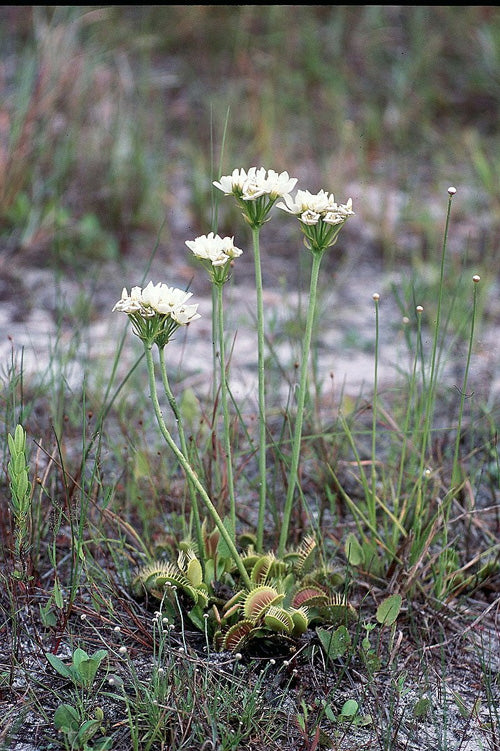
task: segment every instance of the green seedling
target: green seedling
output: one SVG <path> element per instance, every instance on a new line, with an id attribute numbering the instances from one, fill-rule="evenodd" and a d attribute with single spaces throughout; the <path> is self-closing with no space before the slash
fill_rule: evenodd
<path id="1" fill-rule="evenodd" d="M 107 656 L 107 650 L 97 650 L 91 657 L 82 649 L 78 648 L 73 652 L 72 663 L 68 665 L 55 655 L 50 653 L 46 653 L 46 658 L 59 675 L 70 680 L 77 687 L 89 690 L 92 686 L 97 672 L 102 662 Z"/>
<path id="2" fill-rule="evenodd" d="M 89 719 L 85 719 L 82 713 L 76 708 L 69 704 L 62 704 L 58 706 L 54 715 L 54 724 L 56 728 L 64 737 L 66 748 L 76 751 L 106 751 L 112 748 L 113 742 L 112 738 L 107 736 L 102 737 L 91 742 L 97 734 L 104 732 L 103 723 L 104 715 L 102 709 L 98 707 L 94 710 L 94 717 Z"/>

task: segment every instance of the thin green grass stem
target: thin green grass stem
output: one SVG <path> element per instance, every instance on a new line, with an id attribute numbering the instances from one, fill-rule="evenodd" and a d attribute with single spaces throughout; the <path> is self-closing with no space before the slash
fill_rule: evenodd
<path id="1" fill-rule="evenodd" d="M 374 389 L 372 401 L 372 433 L 371 456 L 371 494 L 369 498 L 369 502 L 368 509 L 371 525 L 376 528 L 376 486 L 377 482 L 376 463 L 376 447 L 377 425 L 378 395 L 378 367 L 379 345 L 379 295 L 375 293 L 373 297 L 375 305 L 375 348 L 374 371 Z"/>
<path id="2" fill-rule="evenodd" d="M 416 381 L 417 365 L 421 351 L 418 346 L 413 361 L 412 372 L 409 385 L 407 400 L 407 405 L 404 425 L 402 433 L 402 444 L 400 454 L 399 470 L 394 503 L 394 510 L 400 521 L 403 523 L 405 514 L 406 504 L 400 507 L 400 503 L 403 487 L 404 474 L 408 447 L 408 438 L 410 429 L 411 417 L 415 410 L 416 404 Z M 421 315 L 417 311 L 417 343 L 421 341 Z M 393 533 L 392 542 L 395 547 L 398 536 L 398 531 L 396 527 L 393 527 Z"/>
<path id="3" fill-rule="evenodd" d="M 182 422 L 182 417 L 177 402 L 171 389 L 168 377 L 165 359 L 165 347 L 159 347 L 159 359 L 162 382 L 165 393 L 176 422 L 180 442 L 181 450 L 185 457 L 189 456 L 186 438 Z M 201 522 L 195 486 L 188 477 L 188 485 L 194 522 L 196 540 L 198 547 L 199 556 L 203 561 L 203 552 L 204 548 Z"/>
<path id="4" fill-rule="evenodd" d="M 178 447 L 172 437 L 166 425 L 162 414 L 157 392 L 152 347 L 145 343 L 145 351 L 149 380 L 150 394 L 156 418 L 163 437 L 184 470 L 187 479 L 191 481 L 201 497 L 213 521 L 217 527 L 228 548 L 241 576 L 242 580 L 247 588 L 251 589 L 251 581 L 235 546 L 234 542 L 223 523 L 216 509 L 196 474 L 189 463 L 188 459 Z"/>
<path id="5" fill-rule="evenodd" d="M 234 536 L 236 531 L 236 513 L 232 459 L 228 397 L 227 371 L 225 357 L 224 327 L 223 304 L 223 284 L 216 284 L 217 305 L 218 339 L 220 363 L 221 397 L 222 404 L 224 431 L 224 447 L 226 463 L 226 473 L 230 507 L 230 518 L 231 528 Z"/>
<path id="6" fill-rule="evenodd" d="M 448 202 L 440 265 L 440 275 L 438 293 L 436 318 L 435 323 L 432 347 L 430 372 L 425 407 L 425 417 L 421 449 L 419 475 L 417 489 L 417 496 L 415 508 L 415 520 L 418 524 L 423 500 L 423 486 L 424 472 L 431 429 L 433 421 L 437 379 L 437 365 L 438 346 L 440 335 L 441 312 L 444 287 L 444 272 L 448 233 L 451 213 L 452 196 L 450 193 Z"/>
<path id="7" fill-rule="evenodd" d="M 452 469 L 452 487 L 456 489 L 461 481 L 459 463 L 459 455 L 462 425 L 465 402 L 467 395 L 467 388 L 473 344 L 475 325 L 477 310 L 477 290 L 479 278 L 475 276 L 474 280 L 472 316 L 468 348 L 467 357 L 460 399 L 459 411 Z"/>
<path id="8" fill-rule="evenodd" d="M 313 252 L 310 284 L 309 299 L 304 337 L 303 341 L 299 388 L 297 402 L 295 427 L 292 446 L 292 454 L 287 493 L 283 514 L 278 551 L 278 557 L 283 557 L 287 542 L 295 488 L 298 480 L 298 470 L 302 433 L 304 408 L 306 392 L 309 356 L 315 312 L 317 295 L 317 287 L 320 266 L 323 254 L 322 252 Z"/>
<path id="9" fill-rule="evenodd" d="M 266 478 L 266 420 L 265 389 L 265 353 L 263 291 L 260 251 L 260 226 L 252 226 L 252 233 L 255 273 L 257 304 L 258 367 L 258 398 L 259 420 L 259 503 L 256 543 L 257 551 L 262 551 L 263 547 L 264 526 L 265 520 L 267 485 Z"/>

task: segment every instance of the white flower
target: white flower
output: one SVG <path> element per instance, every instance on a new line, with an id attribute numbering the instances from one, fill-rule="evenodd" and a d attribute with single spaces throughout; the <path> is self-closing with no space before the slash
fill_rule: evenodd
<path id="1" fill-rule="evenodd" d="M 267 178 L 267 191 L 271 198 L 275 199 L 278 197 L 283 197 L 288 194 L 294 189 L 297 182 L 297 178 L 291 178 L 286 170 L 279 174 L 273 170 L 269 170 Z"/>
<path id="2" fill-rule="evenodd" d="M 199 236 L 193 241 L 187 241 L 185 243 L 195 256 L 202 260 L 207 260 L 214 266 L 223 266 L 232 259 L 240 256 L 243 251 L 234 245 L 234 237 L 220 237 L 212 232 L 207 235 Z"/>
<path id="3" fill-rule="evenodd" d="M 321 213 L 330 210 L 335 209 L 336 205 L 333 194 L 329 194 L 322 190 L 317 194 L 313 194 L 308 191 L 298 190 L 294 200 L 291 196 L 284 196 L 285 203 L 278 203 L 277 207 L 296 215 L 300 215 L 309 210 L 317 213 Z"/>
<path id="4" fill-rule="evenodd" d="M 146 287 L 142 290 L 141 299 L 142 304 L 151 308 L 154 310 L 156 310 L 161 297 L 161 293 L 162 283 L 155 285 L 150 281 Z"/>
<path id="5" fill-rule="evenodd" d="M 182 325 L 186 325 L 195 320 L 199 319 L 201 316 L 197 312 L 198 304 L 192 304 L 190 305 L 181 305 L 175 308 L 171 311 L 170 316 L 177 324 Z"/>
<path id="6" fill-rule="evenodd" d="M 129 296 L 126 288 L 123 288 L 121 298 L 113 307 L 113 311 L 118 311 L 128 313 L 138 312 L 142 309 L 141 300 L 141 287 L 133 287 Z"/>
<path id="7" fill-rule="evenodd" d="M 294 199 L 290 196 L 284 196 L 284 202 L 278 203 L 277 207 L 299 217 L 300 221 L 306 224 L 315 224 L 317 220 L 313 221 L 314 216 L 320 215 L 324 222 L 333 225 L 343 223 L 349 216 L 353 216 L 352 205 L 352 200 L 350 197 L 345 204 L 337 204 L 333 194 L 329 194 L 323 190 L 320 191 L 316 194 L 312 194 L 308 191 L 298 190 Z"/>
<path id="8" fill-rule="evenodd" d="M 321 218 L 321 214 L 309 209 L 300 215 L 300 221 L 307 225 L 316 225 Z"/>
<path id="9" fill-rule="evenodd" d="M 143 289 L 137 286 L 132 288 L 130 296 L 124 287 L 121 298 L 113 307 L 113 311 L 118 311 L 130 314 L 139 314 L 145 318 L 152 318 L 155 314 L 170 315 L 180 326 L 201 316 L 196 313 L 197 305 L 186 305 L 187 301 L 192 297 L 192 293 L 160 283 L 155 285 L 151 282 Z"/>
<path id="10" fill-rule="evenodd" d="M 177 309 L 182 307 L 192 297 L 192 293 L 176 288 L 165 285 L 161 285 L 162 289 L 161 289 L 159 298 L 154 308 L 156 312 L 163 314 L 171 314 Z"/>
<path id="11" fill-rule="evenodd" d="M 234 193 L 240 193 L 243 189 L 243 185 L 248 176 L 244 169 L 234 169 L 230 176 L 222 176 L 219 182 L 215 181 L 214 180 L 213 185 L 223 191 L 226 195 L 230 195 Z M 250 169 L 255 171 L 255 167 Z"/>
<path id="12" fill-rule="evenodd" d="M 254 200 L 264 195 L 268 195 L 273 201 L 280 196 L 285 196 L 294 188 L 297 182 L 297 178 L 290 178 L 288 172 L 278 173 L 274 170 L 267 170 L 264 168 L 250 167 L 247 173 L 244 169 L 235 169 L 231 175 L 221 177 L 220 181 L 212 183 L 218 188 L 223 191 L 226 195 L 235 194 L 246 201 Z"/>

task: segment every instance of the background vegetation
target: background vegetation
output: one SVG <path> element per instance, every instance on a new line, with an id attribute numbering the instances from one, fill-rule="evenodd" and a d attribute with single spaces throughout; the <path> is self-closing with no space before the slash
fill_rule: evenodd
<path id="1" fill-rule="evenodd" d="M 493 6 L 4 6 L 0 8 L 0 303 L 20 320 L 43 321 L 47 313 L 56 331 L 42 371 L 26 376 L 22 352 L 12 347 L 0 372 L 0 508 L 1 560 L 0 693 L 7 706 L 0 725 L 0 745 L 7 750 L 30 740 L 33 748 L 235 749 L 316 748 L 437 749 L 498 748 L 499 457 L 497 448 L 498 394 L 472 399 L 475 384 L 467 383 L 471 322 L 484 329 L 498 325 L 498 236 L 500 220 L 500 10 Z M 337 271 L 349 253 L 390 274 L 404 268 L 403 287 L 392 288 L 401 316 L 425 299 L 428 324 L 413 317 L 405 334 L 410 367 L 375 406 L 372 400 L 346 398 L 344 418 L 321 412 L 326 398 L 313 366 L 304 435 L 301 495 L 294 521 L 298 544 L 314 519 L 325 557 L 334 561 L 336 586 L 358 615 L 339 632 L 326 628 L 305 638 L 292 658 L 274 648 L 243 667 L 234 653 L 215 655 L 204 634 L 152 614 L 159 602 L 135 600 L 132 585 L 139 566 L 153 557 L 167 557 L 185 530 L 185 482 L 155 433 L 145 382 L 132 356 L 123 386 L 115 370 L 124 340 L 117 341 L 104 367 L 92 360 L 91 328 L 122 291 L 145 275 L 154 249 L 158 263 L 178 265 L 185 241 L 214 227 L 233 236 L 242 219 L 230 198 L 216 203 L 211 181 L 221 173 L 253 165 L 288 171 L 310 190 L 340 190 L 339 201 L 352 196 L 356 213 L 326 266 Z M 182 408 L 197 469 L 211 490 L 221 482 L 211 406 L 176 373 L 172 380 Z M 275 548 L 293 410 L 274 405 L 269 422 L 271 523 L 266 543 Z M 291 306 L 286 321 L 270 320 L 268 375 L 273 395 L 294 379 L 276 353 L 284 340 L 297 351 L 303 320 Z M 233 447 L 242 505 L 239 523 L 246 532 L 254 519 L 255 464 L 239 414 Z M 272 220 L 262 260 L 269 279 L 283 278 L 298 242 L 287 223 Z M 439 279 L 447 187 L 457 185 L 444 279 Z M 427 368 L 440 294 L 443 308 L 435 341 L 438 367 L 431 382 Z M 375 349 L 353 326 L 343 334 L 345 346 Z M 394 594 L 403 597 L 395 619 L 379 606 Z M 453 364 L 453 386 L 440 378 L 448 361 Z M 471 293 L 472 271 L 481 273 L 481 292 Z M 387 505 L 374 507 L 375 490 Z M 169 611 L 186 615 L 178 601 Z M 51 278 L 51 302 L 43 286 Z"/>

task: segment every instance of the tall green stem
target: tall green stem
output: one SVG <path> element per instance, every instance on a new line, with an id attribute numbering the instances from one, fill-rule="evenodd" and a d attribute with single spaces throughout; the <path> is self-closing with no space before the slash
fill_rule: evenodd
<path id="1" fill-rule="evenodd" d="M 251 581 L 233 542 L 218 513 L 207 493 L 183 452 L 179 449 L 172 437 L 164 421 L 157 395 L 154 364 L 151 345 L 144 343 L 149 379 L 150 394 L 159 428 L 167 444 L 174 454 L 182 467 L 188 480 L 192 482 L 206 506 L 208 511 L 226 544 L 237 567 L 243 582 L 247 588 L 252 589 Z"/>
<path id="2" fill-rule="evenodd" d="M 309 299 L 305 331 L 302 349 L 302 356 L 295 428 L 292 447 L 292 455 L 287 495 L 283 515 L 278 552 L 278 557 L 283 557 L 288 538 L 288 533 L 292 508 L 294 493 L 298 478 L 297 476 L 300 453 L 305 399 L 307 382 L 308 364 L 316 304 L 319 270 L 323 253 L 314 250 L 311 273 Z"/>
<path id="3" fill-rule="evenodd" d="M 226 470 L 227 482 L 230 505 L 230 516 L 231 528 L 234 536 L 236 528 L 236 518 L 234 485 L 231 444 L 230 431 L 230 419 L 228 405 L 228 395 L 227 376 L 225 356 L 224 329 L 223 306 L 223 284 L 217 284 L 217 309 L 218 331 L 218 338 L 220 362 L 221 396 L 223 414 L 224 430 L 224 447 L 226 462 Z"/>
<path id="4" fill-rule="evenodd" d="M 255 272 L 257 303 L 258 366 L 258 396 L 259 418 L 259 506 L 256 543 L 258 551 L 262 551 L 264 530 L 267 485 L 266 480 L 266 420 L 265 389 L 264 318 L 263 295 L 259 237 L 260 233 L 260 226 L 253 226 L 252 232 Z"/>
<path id="5" fill-rule="evenodd" d="M 473 279 L 474 283 L 473 305 L 471 326 L 466 364 L 461 392 L 457 429 L 452 470 L 452 484 L 455 489 L 459 483 L 459 454 L 464 407 L 465 403 L 469 372 L 472 353 L 477 307 L 477 284 L 480 278 L 475 276 Z"/>
<path id="6" fill-rule="evenodd" d="M 372 435 L 371 458 L 371 494 L 369 510 L 370 521 L 373 527 L 376 527 L 376 484 L 377 480 L 376 465 L 376 446 L 377 424 L 378 398 L 378 366 L 379 344 L 379 297 L 376 292 L 373 296 L 375 304 L 376 323 L 375 334 L 375 353 L 374 376 L 374 390 L 372 402 Z"/>
<path id="7" fill-rule="evenodd" d="M 417 489 L 417 501 L 415 511 L 415 518 L 419 519 L 423 500 L 423 489 L 422 485 L 424 469 L 427 456 L 427 450 L 431 430 L 434 411 L 436 385 L 437 377 L 437 355 L 440 332 L 441 311 L 444 286 L 444 268 L 448 233 L 451 210 L 452 197 L 451 193 L 448 202 L 445 228 L 441 253 L 440 274 L 436 316 L 432 348 L 431 363 L 426 403 L 425 406 L 425 418 L 421 449 L 419 475 Z"/>
<path id="8" fill-rule="evenodd" d="M 165 348 L 160 346 L 159 351 L 160 368 L 163 386 L 168 401 L 175 418 L 182 452 L 186 458 L 189 456 L 185 435 L 180 412 L 169 382 L 165 360 Z M 188 477 L 188 485 L 194 522 L 196 539 L 200 558 L 203 558 L 203 553 L 204 547 L 200 516 L 195 486 Z"/>

